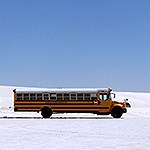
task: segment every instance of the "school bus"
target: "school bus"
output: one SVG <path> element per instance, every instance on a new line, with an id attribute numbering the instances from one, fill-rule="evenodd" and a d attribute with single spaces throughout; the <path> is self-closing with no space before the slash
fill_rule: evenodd
<path id="1" fill-rule="evenodd" d="M 49 88 L 51 89 L 45 88 L 29 88 L 25 89 L 15 89 L 13 90 L 14 94 L 14 111 L 35 111 L 40 112 L 44 119 L 45 118 L 50 118 L 53 113 L 68 113 L 66 112 L 73 113 L 92 113 L 100 115 L 107 115 L 111 114 L 113 118 L 119 118 L 123 115 L 122 114 L 127 112 L 126 106 L 126 102 L 117 102 L 111 98 L 115 98 L 115 94 L 113 93 L 111 88 Z"/>

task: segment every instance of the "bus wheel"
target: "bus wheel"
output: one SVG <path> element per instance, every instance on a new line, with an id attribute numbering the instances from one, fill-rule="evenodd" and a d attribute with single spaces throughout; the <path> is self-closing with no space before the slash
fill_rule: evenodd
<path id="1" fill-rule="evenodd" d="M 43 117 L 44 118 L 50 118 L 50 117 L 52 114 L 52 110 L 48 107 L 44 107 L 43 109 L 42 107 L 41 114 Z"/>
<path id="2" fill-rule="evenodd" d="M 120 118 L 121 117 L 123 112 L 122 111 L 120 108 L 114 108 L 111 113 L 111 116 L 114 118 Z"/>

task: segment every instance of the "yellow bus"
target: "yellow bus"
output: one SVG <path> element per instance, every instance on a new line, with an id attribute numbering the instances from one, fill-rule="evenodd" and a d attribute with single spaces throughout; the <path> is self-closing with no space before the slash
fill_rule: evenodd
<path id="1" fill-rule="evenodd" d="M 60 88 L 28 88 L 26 89 L 17 89 L 13 90 L 14 94 L 14 111 L 35 111 L 40 112 L 44 119 L 45 118 L 50 118 L 53 113 L 68 113 L 66 112 L 73 113 L 92 113 L 100 115 L 106 114 L 107 115 L 111 114 L 113 118 L 119 118 L 123 115 L 122 114 L 127 112 L 126 106 L 126 102 L 118 102 L 111 99 L 116 97 L 115 96 L 114 92 L 113 94 L 111 88 Z"/>

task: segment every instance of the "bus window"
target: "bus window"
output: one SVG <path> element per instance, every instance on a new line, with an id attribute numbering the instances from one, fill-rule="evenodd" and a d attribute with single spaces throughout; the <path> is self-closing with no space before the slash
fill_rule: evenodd
<path id="1" fill-rule="evenodd" d="M 84 97 L 85 100 L 90 100 L 90 94 L 85 94 Z"/>
<path id="2" fill-rule="evenodd" d="M 36 94 L 30 94 L 30 100 L 36 100 Z"/>
<path id="3" fill-rule="evenodd" d="M 44 100 L 49 100 L 49 94 L 44 94 Z"/>
<path id="4" fill-rule="evenodd" d="M 22 94 L 17 94 L 17 100 L 22 100 Z"/>
<path id="5" fill-rule="evenodd" d="M 64 94 L 64 100 L 69 100 L 69 94 Z"/>
<path id="6" fill-rule="evenodd" d="M 29 94 L 24 94 L 24 100 L 29 100 Z"/>
<path id="7" fill-rule="evenodd" d="M 92 100 L 96 100 L 97 99 L 97 95 L 95 94 L 91 94 L 91 98 Z"/>
<path id="8" fill-rule="evenodd" d="M 71 94 L 71 100 L 76 100 L 76 94 Z"/>
<path id="9" fill-rule="evenodd" d="M 50 96 L 51 101 L 52 100 L 56 100 L 56 93 L 51 93 Z"/>
<path id="10" fill-rule="evenodd" d="M 107 94 L 102 95 L 104 96 L 104 100 L 107 100 L 108 98 Z"/>
<path id="11" fill-rule="evenodd" d="M 37 94 L 37 100 L 42 100 L 42 94 Z"/>
<path id="12" fill-rule="evenodd" d="M 108 97 L 108 99 L 112 100 L 112 94 L 109 94 Z"/>
<path id="13" fill-rule="evenodd" d="M 59 93 L 57 95 L 57 100 L 62 100 L 62 95 L 63 94 Z"/>
<path id="14" fill-rule="evenodd" d="M 103 95 L 101 93 L 100 98 L 100 100 L 103 100 Z"/>
<path id="15" fill-rule="evenodd" d="M 83 100 L 83 94 L 77 94 L 77 100 Z"/>
<path id="16" fill-rule="evenodd" d="M 106 94 L 101 94 L 100 96 L 100 100 L 107 100 L 108 99 L 108 95 Z"/>

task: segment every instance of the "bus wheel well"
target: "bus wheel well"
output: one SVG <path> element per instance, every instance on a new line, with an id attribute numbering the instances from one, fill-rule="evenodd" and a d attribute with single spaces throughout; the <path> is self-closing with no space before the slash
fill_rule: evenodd
<path id="1" fill-rule="evenodd" d="M 114 107 L 111 111 L 111 116 L 114 118 L 121 118 L 122 114 L 123 114 L 123 110 L 119 107 Z"/>
<path id="2" fill-rule="evenodd" d="M 50 117 L 52 114 L 52 109 L 50 107 L 46 106 L 45 106 L 41 108 L 41 114 L 43 117 L 44 118 L 50 118 Z"/>

